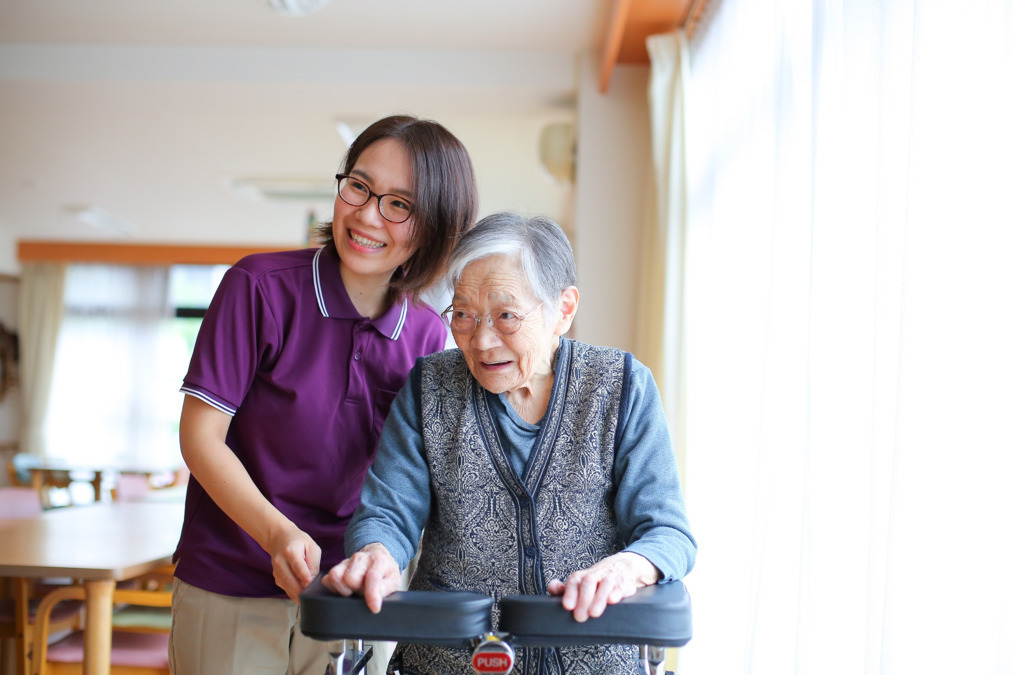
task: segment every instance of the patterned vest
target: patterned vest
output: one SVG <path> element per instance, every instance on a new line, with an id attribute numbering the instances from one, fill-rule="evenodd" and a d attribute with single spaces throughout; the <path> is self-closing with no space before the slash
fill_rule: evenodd
<path id="1" fill-rule="evenodd" d="M 623 548 L 614 518 L 612 473 L 616 441 L 624 423 L 622 402 L 631 365 L 631 355 L 616 349 L 595 347 L 562 338 L 556 356 L 554 385 L 541 429 L 522 476 L 517 477 L 500 442 L 498 429 L 489 407 L 488 392 L 474 380 L 459 349 L 433 354 L 423 360 L 419 381 L 423 443 L 430 470 L 432 504 L 423 539 L 418 568 L 409 587 L 418 590 L 470 590 L 500 598 L 511 594 L 545 594 L 548 581 L 587 567 Z M 631 646 L 595 646 L 558 649 L 519 648 L 514 672 L 519 675 L 593 675 L 638 673 L 637 650 Z M 388 673 L 397 668 L 402 675 L 471 675 L 469 650 L 399 644 Z M 498 624 L 498 601 L 493 614 L 494 629 Z"/>

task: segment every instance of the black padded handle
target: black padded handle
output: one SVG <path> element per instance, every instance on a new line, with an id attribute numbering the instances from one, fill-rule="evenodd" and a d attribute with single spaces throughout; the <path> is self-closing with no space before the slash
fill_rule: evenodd
<path id="1" fill-rule="evenodd" d="M 470 646 L 471 641 L 490 631 L 492 598 L 482 594 L 463 591 L 446 592 L 432 591 L 402 591 L 394 593 L 384 599 L 380 613 L 375 615 L 368 609 L 363 598 L 358 596 L 345 597 L 332 593 L 324 587 L 319 577 L 300 595 L 301 611 L 300 627 L 304 635 L 317 640 L 355 639 L 393 641 L 457 647 Z"/>
<path id="2" fill-rule="evenodd" d="M 518 646 L 583 646 L 601 644 L 628 644 L 679 647 L 687 643 L 692 635 L 690 596 L 680 580 L 667 583 L 644 587 L 618 604 L 608 606 L 601 617 L 588 619 L 584 624 L 577 622 L 570 611 L 563 609 L 560 597 L 525 595 L 505 597 L 500 602 L 501 616 L 498 630 L 508 633 L 510 642 Z"/>

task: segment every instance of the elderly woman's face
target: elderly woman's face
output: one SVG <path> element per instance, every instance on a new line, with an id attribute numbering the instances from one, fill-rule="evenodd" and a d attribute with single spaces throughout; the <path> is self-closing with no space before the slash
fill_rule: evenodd
<path id="1" fill-rule="evenodd" d="M 521 387 L 532 385 L 532 381 L 539 376 L 552 375 L 553 356 L 558 345 L 558 336 L 568 328 L 569 321 L 552 322 L 545 318 L 560 314 L 554 306 L 531 312 L 541 302 L 531 290 L 516 259 L 504 256 L 493 256 L 478 260 L 466 267 L 454 291 L 453 307 L 482 317 L 505 311 L 526 316 L 517 332 L 509 335 L 500 334 L 483 319 L 472 334 L 453 333 L 456 343 L 462 351 L 471 372 L 481 385 L 492 393 L 511 392 Z"/>

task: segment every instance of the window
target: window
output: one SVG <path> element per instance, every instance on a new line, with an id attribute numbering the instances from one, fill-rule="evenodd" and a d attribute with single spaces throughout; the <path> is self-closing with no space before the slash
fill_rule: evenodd
<path id="1" fill-rule="evenodd" d="M 202 315 L 228 266 L 186 265 L 167 267 L 134 267 L 99 265 L 70 265 L 67 270 L 64 298 L 64 314 L 57 343 L 53 383 L 44 434 L 48 457 L 73 464 L 141 468 L 177 468 L 181 463 L 178 442 L 178 422 L 182 399 L 179 388 L 187 368 Z"/>

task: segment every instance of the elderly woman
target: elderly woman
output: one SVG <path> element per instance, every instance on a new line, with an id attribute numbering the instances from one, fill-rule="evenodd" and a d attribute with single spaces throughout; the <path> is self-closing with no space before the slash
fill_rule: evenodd
<path id="1" fill-rule="evenodd" d="M 419 359 L 393 405 L 358 508 L 346 534 L 347 559 L 328 571 L 322 583 L 340 595 L 363 594 L 371 611 L 379 612 L 383 597 L 399 589 L 400 577 L 422 539 L 418 566 L 409 587 L 418 590 L 468 590 L 500 597 L 518 594 L 556 594 L 577 621 L 586 621 L 643 586 L 682 578 L 694 565 L 696 546 L 685 515 L 672 443 L 657 388 L 650 371 L 630 354 L 617 349 L 592 346 L 562 337 L 570 328 L 579 303 L 572 250 L 563 231 L 549 219 L 504 213 L 485 218 L 461 239 L 449 262 L 454 304 L 443 313 L 458 347 Z M 638 673 L 636 649 L 625 645 L 555 649 L 524 649 L 517 655 L 516 673 Z M 418 645 L 399 645 L 388 671 L 407 675 L 471 673 L 466 651 Z"/>

